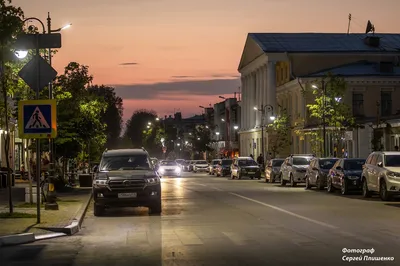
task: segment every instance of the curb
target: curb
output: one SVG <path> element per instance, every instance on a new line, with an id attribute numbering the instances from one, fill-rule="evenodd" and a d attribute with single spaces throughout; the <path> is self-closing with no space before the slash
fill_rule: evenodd
<path id="1" fill-rule="evenodd" d="M 31 243 L 35 241 L 35 235 L 32 233 L 23 233 L 25 234 L 20 234 L 5 236 L 0 237 L 0 247 L 4 246 L 17 245 Z"/>
<path id="2" fill-rule="evenodd" d="M 3 236 L 0 237 L 0 247 L 7 246 L 26 244 L 41 240 L 50 239 L 65 236 L 70 236 L 75 234 L 79 232 L 85 216 L 93 196 L 92 191 L 86 203 L 83 208 L 81 208 L 80 212 L 77 218 L 69 225 L 63 228 L 52 228 L 53 233 L 38 235 L 36 237 L 34 233 L 28 233 Z M 51 230 L 48 228 L 42 228 L 44 229 Z"/>

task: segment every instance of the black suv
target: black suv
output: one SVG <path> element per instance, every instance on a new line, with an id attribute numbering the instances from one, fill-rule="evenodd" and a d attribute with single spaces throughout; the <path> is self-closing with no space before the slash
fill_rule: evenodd
<path id="1" fill-rule="evenodd" d="M 148 153 L 145 149 L 122 149 L 118 150 L 110 150 L 103 153 L 99 166 L 95 174 L 93 182 L 94 216 L 101 216 L 105 208 L 116 207 L 148 207 L 151 214 L 160 214 L 162 209 L 161 206 L 161 188 L 160 179 L 155 170 Z"/>

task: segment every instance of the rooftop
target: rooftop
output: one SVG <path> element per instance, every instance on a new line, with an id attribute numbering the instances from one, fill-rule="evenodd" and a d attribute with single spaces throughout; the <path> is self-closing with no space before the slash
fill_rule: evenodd
<path id="1" fill-rule="evenodd" d="M 265 53 L 282 53 L 286 52 L 295 53 L 327 53 L 364 52 L 368 53 L 377 52 L 400 52 L 400 34 L 386 33 L 374 34 L 375 37 L 381 37 L 379 47 L 373 47 L 364 43 L 364 38 L 371 35 L 356 33 L 349 34 L 343 33 L 249 33 L 248 36 L 252 38 L 260 47 Z"/>
<path id="2" fill-rule="evenodd" d="M 331 68 L 327 69 L 314 73 L 302 77 L 322 77 L 331 74 L 335 76 L 350 77 L 373 76 L 400 77 L 400 66 L 391 66 L 392 71 L 382 71 L 380 68 L 380 63 L 375 62 L 363 61 L 352 63 Z"/>

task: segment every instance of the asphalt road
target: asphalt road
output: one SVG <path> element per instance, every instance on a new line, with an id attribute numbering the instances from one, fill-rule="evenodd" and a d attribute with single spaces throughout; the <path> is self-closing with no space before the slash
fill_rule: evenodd
<path id="1" fill-rule="evenodd" d="M 301 265 L 345 265 L 344 258 L 385 257 L 394 257 L 394 261 L 358 261 L 356 265 L 400 265 L 400 202 L 385 203 L 376 198 L 365 200 L 358 195 L 346 196 L 317 191 L 307 191 L 302 187 L 281 187 L 277 184 L 267 184 L 257 180 L 230 180 L 220 177 L 211 177 L 205 174 L 187 174 L 181 178 L 164 178 L 162 183 L 163 193 L 163 212 L 161 216 L 149 216 L 146 208 L 109 210 L 105 217 L 94 217 L 90 208 L 83 226 L 83 230 L 74 236 L 38 242 L 26 245 L 0 249 L 0 265 L 160 265 L 205 265 L 209 266 L 226 265 Z M 344 253 L 342 249 L 374 249 L 373 254 L 367 253 Z"/>

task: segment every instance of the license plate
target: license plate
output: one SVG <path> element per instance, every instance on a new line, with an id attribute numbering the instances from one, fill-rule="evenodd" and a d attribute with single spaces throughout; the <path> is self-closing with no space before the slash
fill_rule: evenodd
<path id="1" fill-rule="evenodd" d="M 135 198 L 137 197 L 137 193 L 118 193 L 118 198 Z"/>
<path id="2" fill-rule="evenodd" d="M 255 174 L 255 172 L 248 172 L 248 174 Z"/>

